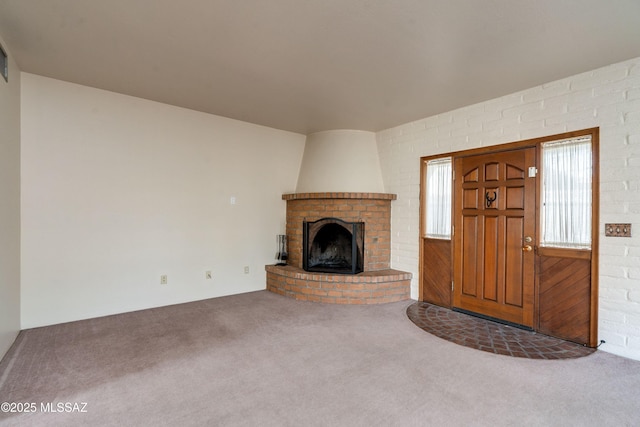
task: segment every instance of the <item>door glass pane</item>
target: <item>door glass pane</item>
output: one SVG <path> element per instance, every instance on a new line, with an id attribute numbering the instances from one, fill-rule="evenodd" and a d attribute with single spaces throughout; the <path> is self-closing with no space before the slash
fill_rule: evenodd
<path id="1" fill-rule="evenodd" d="M 592 176 L 592 155 L 591 136 L 572 139 L 542 144 L 542 188 L 542 206 L 541 213 L 542 225 L 541 246 L 587 249 L 591 248 Z"/>
<path id="2" fill-rule="evenodd" d="M 425 214 L 426 236 L 430 238 L 451 239 L 451 222 L 452 176 L 451 157 L 438 159 L 427 161 L 425 182 L 426 194 L 425 201 L 426 207 Z"/>

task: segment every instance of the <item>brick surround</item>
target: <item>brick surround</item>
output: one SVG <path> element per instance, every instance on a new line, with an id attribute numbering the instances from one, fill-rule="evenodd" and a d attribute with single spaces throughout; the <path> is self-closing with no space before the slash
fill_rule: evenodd
<path id="1" fill-rule="evenodd" d="M 303 221 L 315 221 L 323 218 L 332 217 L 341 219 L 347 222 L 365 221 L 365 239 L 364 272 L 390 269 L 391 221 L 391 201 L 396 199 L 396 194 L 374 193 L 297 193 L 283 195 L 282 198 L 287 201 L 286 226 L 286 233 L 288 241 L 289 264 L 302 269 L 302 244 L 303 236 L 302 225 Z"/>
<path id="2" fill-rule="evenodd" d="M 390 269 L 391 223 L 391 201 L 396 199 L 396 194 L 376 193 L 367 193 L 330 192 L 326 193 L 305 193 L 285 194 L 281 197 L 287 202 L 286 221 L 286 232 L 288 244 L 288 266 L 266 265 L 267 277 L 267 290 L 286 296 L 302 300 L 340 304 L 375 304 L 405 300 L 410 297 L 411 273 L 404 272 Z M 354 275 L 306 272 L 302 269 L 303 221 L 314 221 L 329 217 L 338 218 L 347 222 L 365 222 L 364 248 L 364 272 Z"/>

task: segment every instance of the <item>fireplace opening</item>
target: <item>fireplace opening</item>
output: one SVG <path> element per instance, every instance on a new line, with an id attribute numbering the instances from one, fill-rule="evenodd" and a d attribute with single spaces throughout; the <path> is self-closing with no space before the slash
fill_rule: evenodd
<path id="1" fill-rule="evenodd" d="M 312 272 L 324 272 L 346 274 L 356 274 L 363 271 L 364 259 L 364 222 L 346 222 L 336 218 L 324 218 L 317 221 L 309 222 L 303 221 L 303 269 Z"/>

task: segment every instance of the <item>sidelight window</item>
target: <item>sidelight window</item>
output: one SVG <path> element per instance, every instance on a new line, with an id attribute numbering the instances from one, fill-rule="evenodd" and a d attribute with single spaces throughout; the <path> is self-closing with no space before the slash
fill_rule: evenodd
<path id="1" fill-rule="evenodd" d="M 452 166 L 451 157 L 429 160 L 426 165 L 426 180 L 425 185 L 426 191 L 425 196 L 426 214 L 425 223 L 426 237 L 430 238 L 445 239 L 451 239 L 451 216 L 452 194 Z"/>
<path id="2" fill-rule="evenodd" d="M 541 246 L 568 248 L 587 249 L 591 248 L 592 204 L 592 149 L 591 136 L 551 142 L 542 144 L 542 198 L 541 219 L 542 223 Z"/>

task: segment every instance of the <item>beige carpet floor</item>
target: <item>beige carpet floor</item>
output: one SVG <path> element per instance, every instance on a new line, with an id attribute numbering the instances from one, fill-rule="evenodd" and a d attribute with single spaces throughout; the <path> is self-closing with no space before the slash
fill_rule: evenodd
<path id="1" fill-rule="evenodd" d="M 376 306 L 340 306 L 300 302 L 263 291 L 52 326 L 23 331 L 0 364 L 0 402 L 29 405 L 36 411 L 0 413 L 0 426 L 450 426 L 640 426 L 640 363 L 599 351 L 583 358 L 564 360 L 533 360 L 493 354 L 460 346 L 424 332 L 409 320 L 404 312 L 413 300 Z"/>

